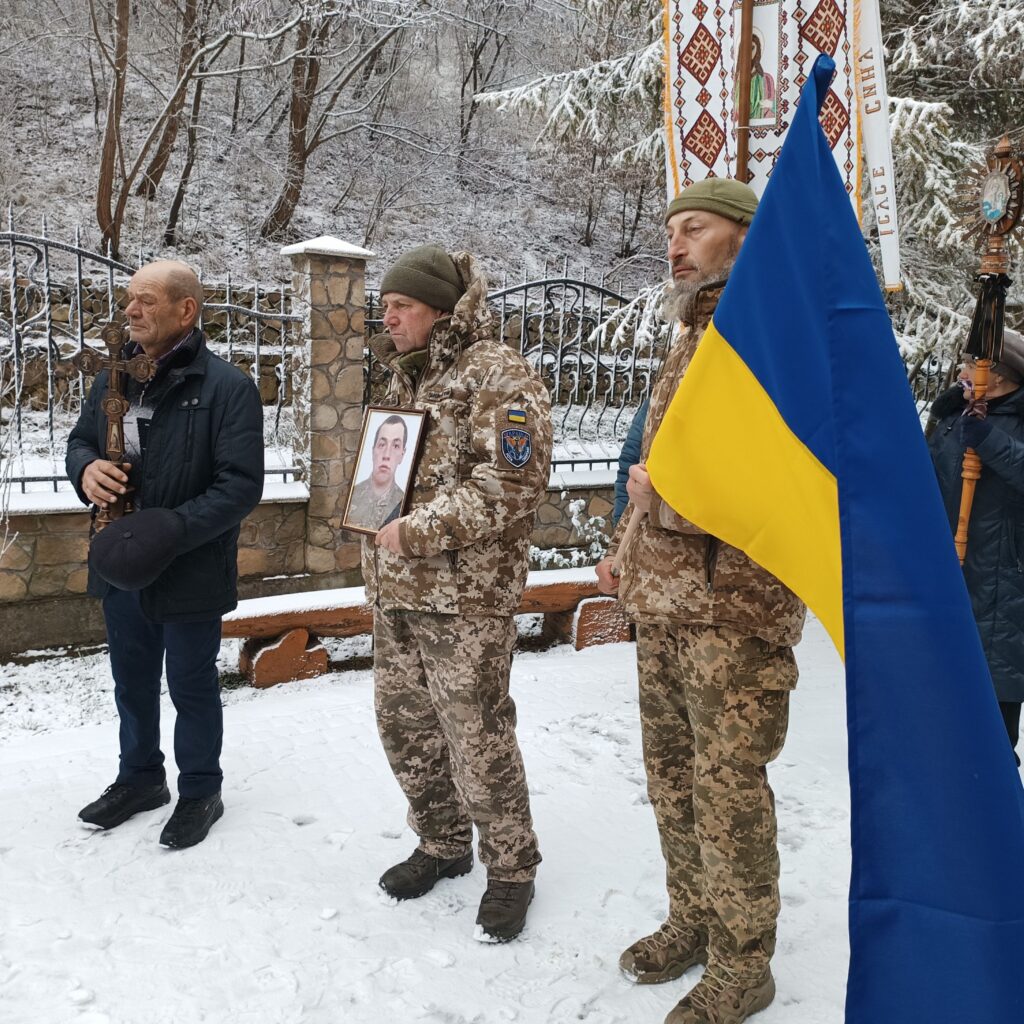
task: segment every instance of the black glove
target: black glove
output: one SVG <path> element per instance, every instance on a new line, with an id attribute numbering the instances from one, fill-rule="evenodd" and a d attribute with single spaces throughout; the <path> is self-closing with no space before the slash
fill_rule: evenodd
<path id="1" fill-rule="evenodd" d="M 960 441 L 966 447 L 976 449 L 986 439 L 993 429 L 991 422 L 984 418 L 968 414 L 961 416 L 960 427 Z"/>

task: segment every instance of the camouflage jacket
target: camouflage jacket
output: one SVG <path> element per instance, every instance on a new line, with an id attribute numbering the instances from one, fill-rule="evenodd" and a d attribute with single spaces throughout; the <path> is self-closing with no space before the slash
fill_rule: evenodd
<path id="1" fill-rule="evenodd" d="M 346 522 L 364 527 L 378 529 L 393 518 L 397 518 L 406 493 L 393 480 L 385 492 L 379 495 L 374 491 L 371 479 L 367 478 L 355 484 L 346 513 Z"/>
<path id="2" fill-rule="evenodd" d="M 619 594 L 624 611 L 633 618 L 692 625 L 725 625 L 775 644 L 792 646 L 800 639 L 805 613 L 804 605 L 788 588 L 737 549 L 707 534 L 677 513 L 655 493 L 648 516 L 642 522 L 623 558 Z M 648 457 L 652 441 L 717 304 L 722 289 L 721 282 L 699 291 L 653 388 L 641 448 L 642 462 Z M 608 552 L 614 556 L 634 507 L 630 504 L 620 521 Z"/>
<path id="3" fill-rule="evenodd" d="M 451 254 L 468 288 L 450 317 L 438 319 L 430 336 L 427 362 L 415 383 L 397 362 L 398 354 L 388 334 L 372 339 L 371 350 L 392 372 L 384 405 L 425 410 L 428 416 L 421 457 L 416 467 L 409 513 L 399 521 L 401 556 L 374 546 L 372 537 L 363 539 L 362 567 L 368 598 L 386 611 L 400 609 L 450 614 L 511 615 L 520 603 L 528 567 L 530 535 L 549 480 L 552 434 L 550 399 L 540 377 L 517 352 L 493 337 L 485 280 L 466 253 Z"/>

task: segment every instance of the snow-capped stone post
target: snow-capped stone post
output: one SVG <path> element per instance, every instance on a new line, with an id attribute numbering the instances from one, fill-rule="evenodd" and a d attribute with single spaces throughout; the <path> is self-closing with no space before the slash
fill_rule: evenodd
<path id="1" fill-rule="evenodd" d="M 359 566 L 359 544 L 340 530 L 349 483 L 355 470 L 360 429 L 363 416 L 365 268 L 373 253 L 328 235 L 282 248 L 281 252 L 292 260 L 294 308 L 305 317 L 302 344 L 296 347 L 293 370 L 295 419 L 297 442 L 296 460 L 309 487 L 306 532 L 305 567 L 310 574 L 351 574 Z"/>

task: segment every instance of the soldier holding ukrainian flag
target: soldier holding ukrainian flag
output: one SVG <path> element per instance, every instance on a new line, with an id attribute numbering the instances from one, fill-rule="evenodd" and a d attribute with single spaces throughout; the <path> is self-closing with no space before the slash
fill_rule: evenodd
<path id="1" fill-rule="evenodd" d="M 695 964 L 707 964 L 705 975 L 669 1015 L 665 1024 L 737 1024 L 769 1004 L 776 993 L 770 969 L 780 908 L 774 800 L 764 767 L 780 753 L 787 731 L 789 694 L 798 679 L 792 648 L 800 639 L 805 606 L 788 588 L 742 553 L 677 515 L 653 488 L 642 462 L 715 309 L 758 202 L 752 189 L 736 181 L 715 178 L 693 184 L 672 201 L 667 210 L 668 255 L 673 275 L 665 310 L 681 326 L 652 393 L 639 462 L 630 472 L 630 505 L 597 572 L 601 589 L 618 595 L 624 610 L 637 623 L 637 656 L 644 759 L 665 862 L 669 903 L 668 918 L 654 933 L 636 941 L 621 956 L 620 967 L 641 985 L 673 980 Z M 631 541 L 619 549 L 632 516 L 644 516 Z M 612 573 L 618 559 L 622 576 Z"/>

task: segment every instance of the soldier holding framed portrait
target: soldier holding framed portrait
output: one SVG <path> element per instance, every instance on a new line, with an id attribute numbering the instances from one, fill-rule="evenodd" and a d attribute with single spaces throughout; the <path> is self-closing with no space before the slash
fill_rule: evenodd
<path id="1" fill-rule="evenodd" d="M 382 874 L 380 887 L 397 900 L 422 896 L 440 880 L 468 873 L 473 867 L 473 825 L 479 832 L 479 853 L 489 876 L 477 919 L 477 939 L 504 942 L 520 934 L 534 891 L 533 882 L 540 856 L 532 824 L 525 773 L 515 733 L 515 706 L 509 692 L 511 656 L 516 634 L 514 619 L 527 576 L 530 535 L 548 481 L 552 436 L 549 395 L 539 377 L 520 354 L 494 337 L 487 302 L 487 283 L 469 255 L 426 245 L 401 256 L 380 285 L 386 333 L 370 342 L 375 355 L 391 374 L 384 404 L 404 423 L 410 409 L 425 414 L 420 460 L 408 477 L 408 510 L 363 542 L 363 573 L 374 614 L 375 707 L 380 735 L 390 764 L 408 802 L 408 820 L 419 840 L 413 855 Z M 346 517 L 362 514 L 355 483 Z M 374 446 L 386 434 L 385 421 L 373 426 Z M 399 424 L 393 422 L 397 458 Z"/>

